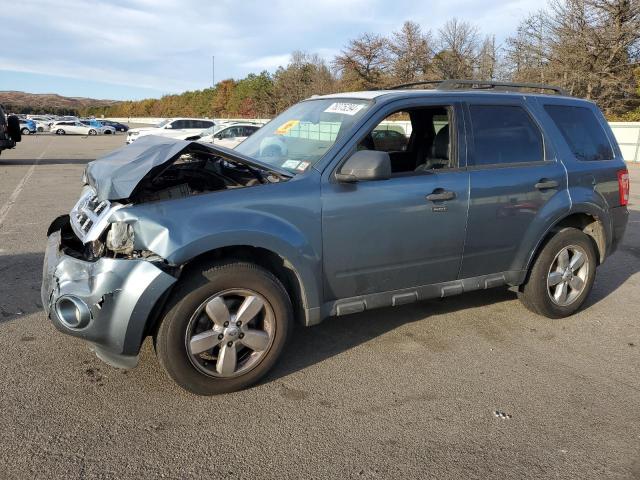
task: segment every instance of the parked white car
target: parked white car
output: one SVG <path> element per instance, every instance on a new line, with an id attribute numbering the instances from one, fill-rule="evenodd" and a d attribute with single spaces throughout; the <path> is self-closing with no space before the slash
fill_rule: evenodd
<path id="1" fill-rule="evenodd" d="M 42 132 L 49 131 L 50 127 L 55 121 L 52 116 L 42 115 L 28 115 L 27 117 L 36 123 L 37 132 L 41 133 Z"/>
<path id="2" fill-rule="evenodd" d="M 36 124 L 36 129 L 38 133 L 40 133 L 51 130 L 50 129 L 50 125 L 53 123 L 52 122 L 48 122 L 32 119 Z"/>
<path id="3" fill-rule="evenodd" d="M 96 128 L 82 124 L 80 121 L 57 121 L 50 127 L 50 131 L 56 134 L 61 135 L 68 134 L 91 135 L 97 135 L 98 131 Z"/>
<path id="4" fill-rule="evenodd" d="M 136 128 L 130 129 L 127 133 L 127 138 L 126 143 L 129 144 L 142 136 L 153 135 L 173 138 L 178 139 L 185 139 L 197 135 L 203 130 L 215 125 L 214 121 L 210 120 L 190 118 L 172 118 L 165 120 L 159 124 L 153 127 L 141 128 Z"/>
<path id="5" fill-rule="evenodd" d="M 212 127 L 202 132 L 197 140 L 198 142 L 219 145 L 229 148 L 234 148 L 257 130 L 261 128 L 262 125 L 254 123 L 235 122 L 218 127 Z"/>
<path id="6" fill-rule="evenodd" d="M 115 134 L 117 130 L 113 127 L 109 126 L 103 124 L 97 120 L 93 119 L 80 120 L 81 123 L 89 127 L 97 130 L 99 134 Z"/>

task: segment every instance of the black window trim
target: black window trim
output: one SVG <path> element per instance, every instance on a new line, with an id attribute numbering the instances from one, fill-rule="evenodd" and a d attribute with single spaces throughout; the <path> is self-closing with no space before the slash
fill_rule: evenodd
<path id="1" fill-rule="evenodd" d="M 526 105 L 520 102 L 479 102 L 475 101 L 465 101 L 464 104 L 465 113 L 468 119 L 469 127 L 467 134 L 467 147 L 469 151 L 467 158 L 467 170 L 471 171 L 501 168 L 507 168 L 526 167 L 546 165 L 555 161 L 555 158 L 549 158 L 547 154 L 548 147 L 542 126 Z M 475 149 L 475 136 L 473 130 L 470 107 L 472 106 L 513 107 L 517 107 L 525 112 L 537 129 L 542 140 L 542 147 L 543 159 L 523 162 L 494 163 L 478 165 L 470 164 L 473 160 L 473 156 Z"/>

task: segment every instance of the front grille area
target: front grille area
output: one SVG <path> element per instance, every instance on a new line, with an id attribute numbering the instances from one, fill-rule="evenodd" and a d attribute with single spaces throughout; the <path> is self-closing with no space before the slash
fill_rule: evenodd
<path id="1" fill-rule="evenodd" d="M 87 188 L 83 193 L 78 201 L 70 213 L 71 225 L 73 230 L 80 240 L 84 243 L 96 240 L 102 233 L 107 225 L 108 217 L 114 209 L 114 208 L 108 200 L 99 201 L 93 189 Z"/>

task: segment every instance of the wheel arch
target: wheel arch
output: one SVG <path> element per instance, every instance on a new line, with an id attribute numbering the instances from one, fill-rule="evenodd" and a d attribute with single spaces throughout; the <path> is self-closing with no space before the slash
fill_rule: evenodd
<path id="1" fill-rule="evenodd" d="M 248 262 L 260 266 L 274 275 L 283 285 L 288 294 L 291 301 L 295 320 L 304 325 L 310 325 L 314 322 L 309 313 L 307 293 L 303 279 L 297 269 L 288 259 L 272 250 L 266 248 L 247 245 L 230 245 L 215 248 L 198 254 L 185 262 L 182 266 L 178 281 L 172 288 L 176 286 L 180 279 L 187 275 L 192 271 L 205 265 L 218 263 L 227 260 Z M 147 321 L 145 336 L 153 333 L 158 326 L 166 307 L 166 298 L 157 305 Z"/>
<path id="2" fill-rule="evenodd" d="M 530 255 L 526 267 L 526 271 L 529 272 L 535 260 L 542 249 L 547 243 L 556 233 L 564 228 L 575 228 L 580 230 L 588 236 L 593 243 L 597 255 L 598 265 L 605 261 L 607 249 L 607 236 L 604 222 L 601 214 L 590 209 L 584 209 L 582 210 L 574 210 L 554 222 L 547 230 Z"/>

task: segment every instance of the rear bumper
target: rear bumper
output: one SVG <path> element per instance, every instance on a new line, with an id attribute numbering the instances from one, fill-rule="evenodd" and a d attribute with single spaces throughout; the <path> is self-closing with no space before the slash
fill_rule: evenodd
<path id="1" fill-rule="evenodd" d="M 627 226 L 629 214 L 628 210 L 626 206 L 621 206 L 610 209 L 610 214 L 612 226 L 612 236 L 609 248 L 607 254 L 610 255 L 614 253 L 617 249 L 622 240 Z"/>
<path id="2" fill-rule="evenodd" d="M 57 230 L 49 236 L 44 262 L 41 295 L 44 308 L 55 327 L 63 333 L 84 339 L 94 344 L 96 354 L 103 360 L 117 367 L 130 368 L 136 365 L 138 352 L 146 331 L 147 322 L 158 302 L 177 279 L 146 260 L 137 260 L 102 258 L 94 262 L 84 261 L 65 254 L 61 250 L 61 235 Z"/>

